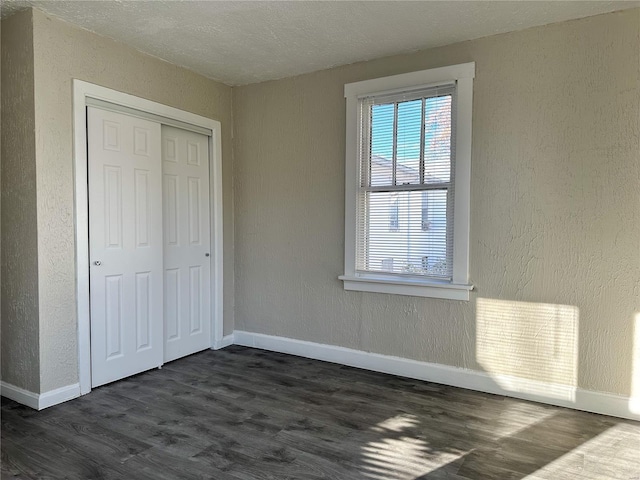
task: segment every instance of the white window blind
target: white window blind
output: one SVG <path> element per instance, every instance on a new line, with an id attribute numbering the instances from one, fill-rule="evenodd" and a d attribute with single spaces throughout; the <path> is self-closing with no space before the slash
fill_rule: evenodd
<path id="1" fill-rule="evenodd" d="M 358 99 L 359 135 L 359 185 L 356 202 L 356 272 L 451 280 L 453 271 L 453 244 L 455 168 L 456 83 L 362 97 Z"/>

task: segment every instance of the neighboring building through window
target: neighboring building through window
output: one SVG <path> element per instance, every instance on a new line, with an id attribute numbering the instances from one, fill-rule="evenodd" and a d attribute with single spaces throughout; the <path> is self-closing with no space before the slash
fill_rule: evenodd
<path id="1" fill-rule="evenodd" d="M 422 198 L 421 221 L 421 227 L 423 231 L 427 231 L 431 227 L 429 216 L 429 203 L 428 192 L 424 191 L 426 192 L 422 192 Z"/>
<path id="2" fill-rule="evenodd" d="M 394 264 L 394 260 L 391 256 L 391 258 L 386 258 L 382 260 L 382 270 L 389 272 L 393 272 Z"/>
<path id="3" fill-rule="evenodd" d="M 398 231 L 399 227 L 399 200 L 397 194 L 390 194 L 389 212 L 389 232 L 394 232 Z"/>
<path id="4" fill-rule="evenodd" d="M 347 100 L 347 150 L 345 275 L 341 277 L 348 289 L 459 299 L 468 299 L 468 251 L 472 80 L 474 75 L 474 64 L 460 65 L 349 84 L 344 87 Z"/>

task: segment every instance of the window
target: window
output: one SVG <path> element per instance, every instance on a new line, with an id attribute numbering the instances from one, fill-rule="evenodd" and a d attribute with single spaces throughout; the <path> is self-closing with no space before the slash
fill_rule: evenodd
<path id="1" fill-rule="evenodd" d="M 472 84 L 475 68 L 474 63 L 469 63 L 359 82 L 345 85 L 347 116 L 345 245 L 345 273 L 342 277 L 345 289 L 464 300 L 469 299 L 468 267 Z"/>

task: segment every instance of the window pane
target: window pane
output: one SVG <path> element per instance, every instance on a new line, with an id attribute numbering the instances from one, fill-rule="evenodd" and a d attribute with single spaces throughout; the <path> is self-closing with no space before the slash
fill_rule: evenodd
<path id="1" fill-rule="evenodd" d="M 392 185 L 393 179 L 393 148 L 394 114 L 394 103 L 389 104 L 373 105 L 371 108 L 371 155 L 370 172 L 371 176 L 370 185 L 375 186 L 385 186 Z"/>
<path id="2" fill-rule="evenodd" d="M 401 274 L 424 275 L 446 278 L 450 278 L 451 270 L 447 262 L 447 189 L 438 190 L 403 192 L 366 192 L 368 220 L 362 224 L 358 233 L 364 241 L 359 243 L 362 247 L 359 257 L 359 270 Z M 397 205 L 397 228 L 391 230 L 389 211 L 391 205 Z M 423 229 L 425 218 L 428 223 L 428 229 Z"/>
<path id="3" fill-rule="evenodd" d="M 396 184 L 399 185 L 420 183 L 420 140 L 422 113 L 422 99 L 412 100 L 398 103 L 397 136 L 397 157 Z"/>
<path id="4" fill-rule="evenodd" d="M 450 160 L 451 156 L 451 95 L 444 96 L 427 98 L 425 106 L 425 138 L 424 149 L 425 171 L 425 183 L 450 182 L 451 164 Z"/>

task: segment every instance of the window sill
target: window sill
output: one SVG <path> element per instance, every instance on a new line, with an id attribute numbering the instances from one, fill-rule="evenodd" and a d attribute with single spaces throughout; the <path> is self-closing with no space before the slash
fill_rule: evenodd
<path id="1" fill-rule="evenodd" d="M 384 276 L 350 276 L 342 275 L 337 278 L 343 281 L 345 290 L 370 292 L 425 297 L 467 301 L 469 300 L 469 292 L 473 289 L 473 285 L 455 284 L 433 280 L 420 280 L 414 279 L 392 278 Z"/>

